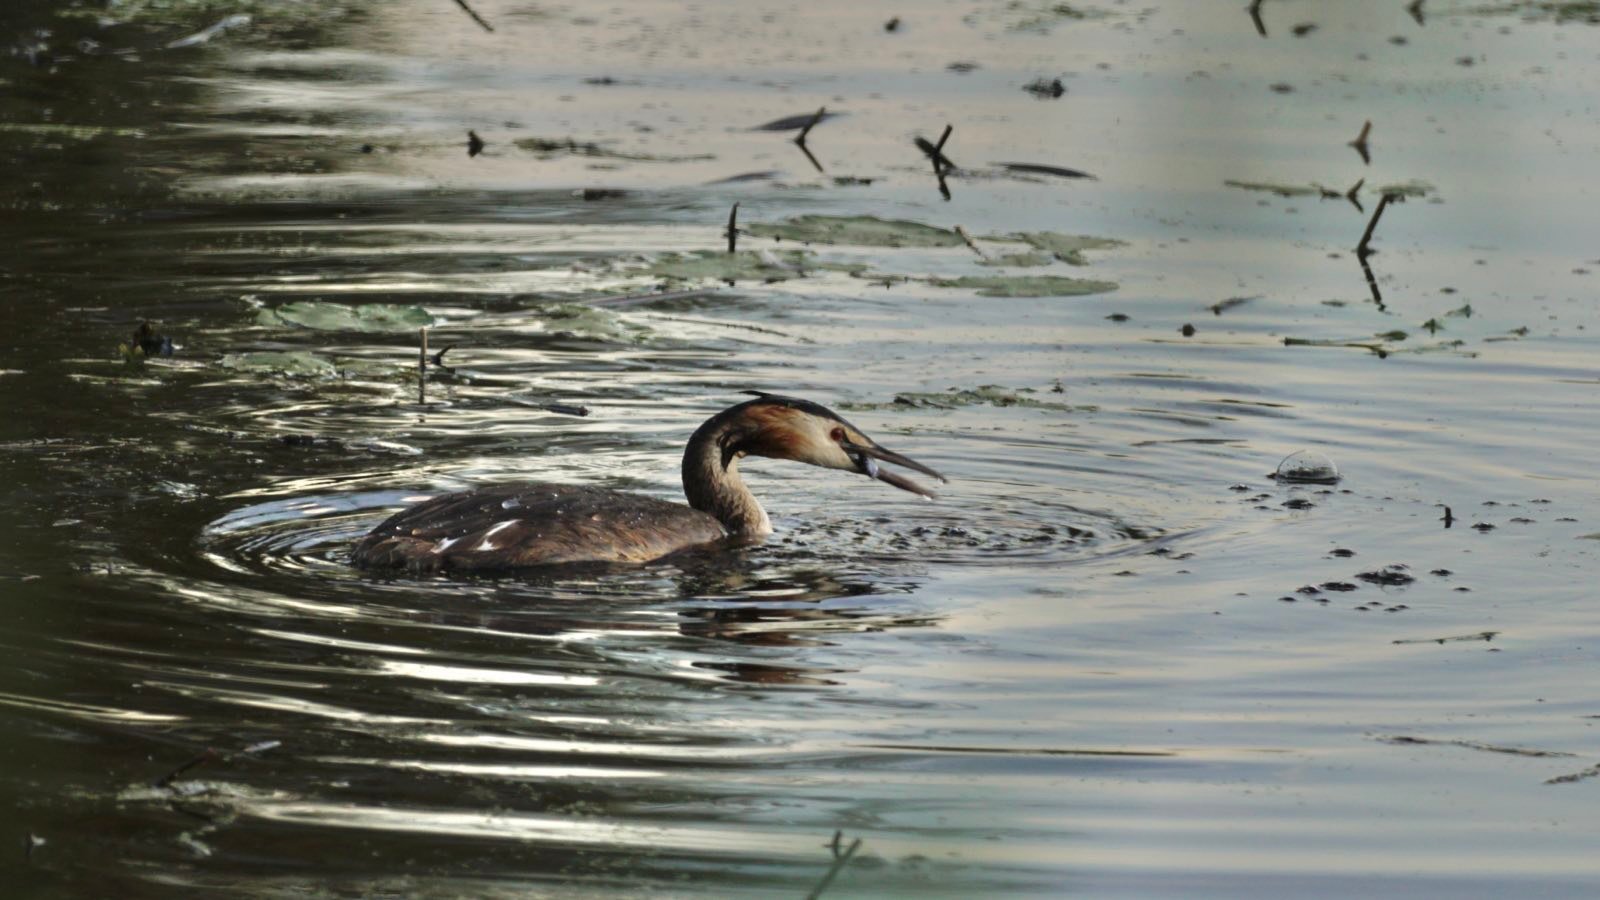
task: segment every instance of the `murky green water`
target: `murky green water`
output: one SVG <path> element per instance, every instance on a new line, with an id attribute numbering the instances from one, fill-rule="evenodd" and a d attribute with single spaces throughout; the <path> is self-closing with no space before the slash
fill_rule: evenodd
<path id="1" fill-rule="evenodd" d="M 1596 738 L 1596 399 L 1595 84 L 1600 38 L 1578 4 L 1425 4 L 1420 23 L 1398 2 L 1263 4 L 1260 35 L 1240 1 L 1087 6 L 1079 19 L 1042 3 L 570 5 L 477 1 L 491 34 L 446 0 L 364 3 L 12 4 L 0 16 L 0 347 L 0 648 L 1 871 L 9 896 L 276 896 L 803 895 L 828 870 L 833 833 L 863 842 L 832 896 L 1591 896 L 1598 886 L 1596 802 Z M 779 532 L 763 546 L 654 566 L 473 580 L 373 578 L 345 565 L 352 540 L 413 497 L 514 478 L 599 484 L 676 498 L 681 443 L 700 421 L 753 387 L 814 398 L 954 480 L 934 504 L 849 475 L 768 462 L 749 467 Z M 902 220 L 930 227 L 806 247 L 747 234 L 733 286 L 716 281 L 729 208 L 750 230 L 806 215 Z M 1267 474 L 1302 447 L 1328 453 L 1346 476 L 1337 487 L 1279 485 Z M 1387 184 L 1429 186 L 1383 213 L 1368 276 L 1352 251 Z M 116 350 L 148 318 L 178 345 L 173 357 L 126 364 Z M 823 174 L 767 120 L 834 110 L 807 138 Z M 418 403 L 416 326 L 449 352 Z M 948 122 L 948 202 L 913 138 L 936 141 Z M 242 9 L 254 18 L 193 46 L 166 46 Z M 1002 162 L 1085 170 L 1095 181 L 1005 170 Z M 691 293 L 647 302 L 593 303 L 662 287 Z M 1021 86 L 1060 78 L 1064 96 L 1038 100 Z M 1369 164 L 1347 145 L 1370 119 Z"/>

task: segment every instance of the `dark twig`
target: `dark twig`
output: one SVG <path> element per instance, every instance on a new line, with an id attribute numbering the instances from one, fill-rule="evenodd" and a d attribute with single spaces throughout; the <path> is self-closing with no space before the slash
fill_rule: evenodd
<path id="1" fill-rule="evenodd" d="M 182 774 L 203 764 L 219 759 L 222 755 L 213 748 L 208 748 L 202 752 L 151 783 L 154 787 L 161 788 L 167 787 Z"/>
<path id="2" fill-rule="evenodd" d="M 591 412 L 585 407 L 581 406 L 553 403 L 540 404 L 540 408 L 550 412 L 581 417 L 587 417 Z"/>
<path id="3" fill-rule="evenodd" d="M 1259 35 L 1263 38 L 1268 38 L 1268 33 L 1260 12 L 1264 0 L 1252 0 L 1247 10 Z"/>
<path id="4" fill-rule="evenodd" d="M 420 340 L 419 365 L 419 381 L 418 404 L 426 404 L 425 388 L 426 389 L 428 357 L 427 327 L 419 328 Z"/>
<path id="5" fill-rule="evenodd" d="M 736 248 L 738 231 L 737 226 L 737 216 L 740 203 L 736 201 L 732 206 L 726 227 L 727 251 L 730 254 L 735 254 Z"/>
<path id="6" fill-rule="evenodd" d="M 464 11 L 479 25 L 486 31 L 491 33 L 495 31 L 492 25 L 485 20 L 475 11 L 471 8 L 465 0 L 455 0 L 456 4 Z"/>
<path id="7" fill-rule="evenodd" d="M 1365 165 L 1370 165 L 1370 157 L 1368 139 L 1372 126 L 1371 120 L 1367 120 L 1357 137 L 1347 144 L 1355 149 L 1361 157 Z"/>
<path id="8" fill-rule="evenodd" d="M 820 122 L 826 117 L 826 110 L 825 106 L 820 108 L 804 126 L 794 140 L 796 144 L 804 145 L 808 136 L 810 131 Z"/>
<path id="9" fill-rule="evenodd" d="M 1355 206 L 1359 212 L 1364 212 L 1364 208 L 1359 199 L 1359 192 L 1364 183 L 1365 179 L 1361 178 L 1344 194 L 1345 198 Z"/>
<path id="10" fill-rule="evenodd" d="M 806 896 L 806 900 L 818 900 L 837 875 L 850 861 L 862 844 L 862 838 L 855 838 L 848 848 L 841 850 L 842 832 L 836 831 L 831 842 L 823 846 L 830 848 L 834 858 L 833 863 L 817 884 Z"/>
<path id="11" fill-rule="evenodd" d="M 1379 311 L 1386 311 L 1386 307 L 1373 270 L 1369 264 L 1365 255 L 1358 254 L 1357 258 L 1367 282 L 1375 304 Z"/>
<path id="12" fill-rule="evenodd" d="M 1399 197 L 1395 194 L 1385 193 L 1380 200 L 1355 250 L 1356 254 L 1363 259 L 1372 253 L 1369 244 L 1377 224 L 1388 204 Z"/>
<path id="13" fill-rule="evenodd" d="M 978 255 L 980 259 L 986 262 L 991 262 L 993 257 L 978 245 L 968 231 L 962 225 L 955 225 L 954 230 L 974 253 Z"/>
<path id="14" fill-rule="evenodd" d="M 941 195 L 947 202 L 952 198 L 946 180 L 946 173 L 959 168 L 943 153 L 943 149 L 953 130 L 953 126 L 947 124 L 938 142 L 935 144 L 919 136 L 914 139 L 915 145 L 930 159 Z"/>
<path id="15" fill-rule="evenodd" d="M 156 788 L 167 788 L 182 774 L 206 763 L 219 760 L 228 761 L 241 756 L 249 756 L 281 746 L 281 741 L 269 740 L 250 745 L 234 753 L 225 753 L 209 747 L 181 765 L 151 783 Z"/>
<path id="16" fill-rule="evenodd" d="M 443 358 L 446 353 L 455 346 L 452 344 L 446 346 L 433 354 L 430 360 L 431 365 L 453 375 L 455 369 L 444 364 Z"/>
<path id="17" fill-rule="evenodd" d="M 826 106 L 819 108 L 810 121 L 805 124 L 793 141 L 802 151 L 820 174 L 825 172 L 822 166 L 811 152 L 806 142 L 811 129 L 826 117 Z"/>

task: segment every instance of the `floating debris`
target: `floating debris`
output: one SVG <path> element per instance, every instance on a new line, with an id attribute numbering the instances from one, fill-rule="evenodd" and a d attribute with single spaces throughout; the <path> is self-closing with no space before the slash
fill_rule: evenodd
<path id="1" fill-rule="evenodd" d="M 470 130 L 467 132 L 468 136 L 467 147 L 469 158 L 475 157 L 483 152 L 486 145 L 484 141 L 477 135 L 475 131 Z"/>
<path id="2" fill-rule="evenodd" d="M 1471 642 L 1478 641 L 1489 642 L 1502 633 L 1498 631 L 1484 631 L 1471 634 L 1424 639 L 1397 639 L 1390 643 L 1399 645 L 1408 644 L 1425 644 L 1429 643 L 1442 644 L 1454 642 Z"/>
<path id="3" fill-rule="evenodd" d="M 1057 99 L 1065 94 L 1066 90 L 1060 78 L 1056 78 L 1049 80 L 1039 78 L 1023 86 L 1022 90 L 1042 99 Z"/>
<path id="4" fill-rule="evenodd" d="M 1402 564 L 1393 564 L 1378 570 L 1359 573 L 1355 578 L 1368 583 L 1383 586 L 1401 586 L 1413 583 L 1417 579 L 1406 571 L 1408 567 Z"/>
<path id="5" fill-rule="evenodd" d="M 1578 755 L 1568 752 L 1543 750 L 1491 744 L 1475 741 L 1455 739 L 1432 739 L 1401 735 L 1379 735 L 1376 739 L 1386 743 L 1406 745 L 1423 745 L 1452 746 L 1488 752 L 1519 756 L 1539 758 L 1572 757 Z"/>
<path id="6" fill-rule="evenodd" d="M 998 162 L 992 164 L 1012 173 L 1023 174 L 1046 175 L 1064 178 L 1097 180 L 1095 176 L 1084 171 L 1051 165 L 1013 162 Z"/>
<path id="7" fill-rule="evenodd" d="M 596 142 L 581 142 L 570 139 L 553 139 L 531 137 L 514 140 L 514 146 L 547 159 L 562 155 L 569 155 L 637 162 L 665 162 L 669 163 L 714 160 L 716 156 L 709 154 L 673 156 L 643 153 L 633 153 L 611 150 Z"/>
<path id="8" fill-rule="evenodd" d="M 1255 297 L 1234 297 L 1232 298 L 1227 298 L 1209 306 L 1214 315 L 1220 316 L 1222 312 L 1244 304 L 1259 298 Z"/>

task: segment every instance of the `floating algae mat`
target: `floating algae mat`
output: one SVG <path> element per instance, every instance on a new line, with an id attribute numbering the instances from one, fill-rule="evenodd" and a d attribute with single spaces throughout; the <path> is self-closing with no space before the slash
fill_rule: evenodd
<path id="1" fill-rule="evenodd" d="M 929 279 L 928 283 L 940 287 L 975 290 L 979 296 L 994 297 L 1055 297 L 1078 296 L 1116 291 L 1119 285 L 1115 282 L 1047 275 L 987 275 Z"/>
<path id="2" fill-rule="evenodd" d="M 802 215 L 778 224 L 752 224 L 741 229 L 749 235 L 809 243 L 874 247 L 951 247 L 963 245 L 963 239 L 954 231 L 905 220 L 887 220 L 869 216 L 847 217 L 819 215 Z"/>
<path id="3" fill-rule="evenodd" d="M 846 409 L 857 411 L 874 411 L 901 408 L 927 408 L 948 409 L 989 404 L 998 407 L 1018 407 L 1091 412 L 1099 410 L 1094 406 L 1078 406 L 1056 401 L 1042 400 L 1030 395 L 1037 393 L 1031 388 L 1013 389 L 998 385 L 983 385 L 973 389 L 952 388 L 943 392 L 909 392 L 897 394 L 891 402 L 843 404 Z"/>
<path id="4" fill-rule="evenodd" d="M 1114 239 L 1083 235 L 1070 235 L 1052 232 L 1028 232 L 1011 235 L 1008 240 L 1019 240 L 1028 244 L 1036 250 L 1049 254 L 1058 260 L 1074 266 L 1088 266 L 1088 261 L 1083 255 L 1083 251 L 1115 248 L 1125 246 L 1126 242 Z M 1022 265 L 1035 265 L 1038 263 L 1012 263 Z"/>
<path id="5" fill-rule="evenodd" d="M 434 318 L 421 307 L 389 304 L 367 304 L 355 306 L 317 301 L 297 301 L 261 311 L 257 317 L 257 324 L 270 327 L 299 327 L 325 331 L 385 332 L 402 331 L 434 325 Z"/>
<path id="6" fill-rule="evenodd" d="M 337 374 L 337 368 L 327 360 L 305 351 L 264 351 L 227 354 L 220 359 L 218 364 L 225 369 L 242 372 L 264 373 L 314 377 L 330 377 Z"/>
<path id="7" fill-rule="evenodd" d="M 806 270 L 825 268 L 839 269 L 843 267 L 816 263 L 812 253 L 801 250 L 780 251 L 762 250 L 758 251 L 741 251 L 731 254 L 719 251 L 702 251 L 663 258 L 652 263 L 645 272 L 654 277 L 678 280 L 761 281 L 779 281 L 802 276 Z"/>
<path id="8" fill-rule="evenodd" d="M 979 265 L 991 267 L 1037 267 L 1049 265 L 1056 261 L 1055 257 L 1049 254 L 1038 252 L 1004 254 L 980 260 Z"/>

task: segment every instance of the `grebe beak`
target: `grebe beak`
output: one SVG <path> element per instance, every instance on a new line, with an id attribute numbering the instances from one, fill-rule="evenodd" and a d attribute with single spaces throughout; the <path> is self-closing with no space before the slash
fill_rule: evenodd
<path id="1" fill-rule="evenodd" d="M 861 473 L 901 489 L 929 498 L 937 497 L 933 492 L 914 481 L 899 474 L 878 466 L 879 460 L 923 473 L 947 484 L 949 480 L 933 469 L 909 458 L 876 445 L 865 445 L 843 440 L 840 445 L 851 457 Z"/>

